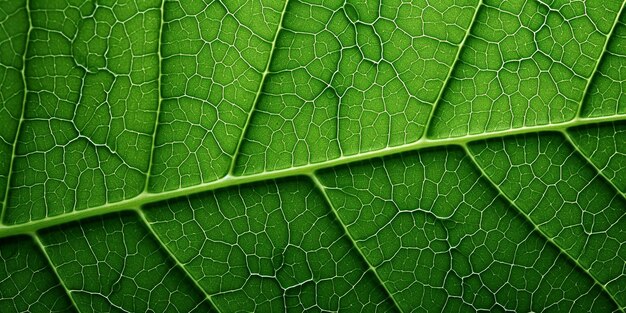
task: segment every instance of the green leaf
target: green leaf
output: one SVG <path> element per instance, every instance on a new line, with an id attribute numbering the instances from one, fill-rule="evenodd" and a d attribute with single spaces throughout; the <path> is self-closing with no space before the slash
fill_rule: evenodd
<path id="1" fill-rule="evenodd" d="M 4 312 L 95 311 L 167 312 L 294 311 L 397 311 L 408 312 L 527 311 L 624 312 L 626 308 L 626 5 L 623 0 L 558 1 L 428 0 L 334 1 L 267 0 L 197 1 L 153 0 L 148 1 L 0 0 L 0 260 L 0 310 Z"/>

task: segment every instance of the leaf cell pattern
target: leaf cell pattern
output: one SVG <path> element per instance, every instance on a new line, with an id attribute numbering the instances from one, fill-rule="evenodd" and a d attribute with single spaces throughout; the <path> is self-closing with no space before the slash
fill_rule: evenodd
<path id="1" fill-rule="evenodd" d="M 401 1 L 327 0 L 140 1 L 0 0 L 0 260 L 0 309 L 4 312 L 94 311 L 149 312 L 312 311 L 458 312 L 481 311 L 623 312 L 626 307 L 626 19 L 623 0 L 596 1 L 490 0 Z"/>

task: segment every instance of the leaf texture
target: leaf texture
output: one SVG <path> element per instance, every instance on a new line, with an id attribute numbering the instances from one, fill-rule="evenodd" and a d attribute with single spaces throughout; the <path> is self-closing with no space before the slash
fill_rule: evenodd
<path id="1" fill-rule="evenodd" d="M 533 312 L 623 312 L 626 308 L 626 19 L 623 0 L 588 1 L 396 0 L 302 1 L 298 0 L 158 1 L 1 0 L 0 5 L 0 260 L 0 312 L 115 312 L 353 311 L 436 312 L 502 311 Z"/>

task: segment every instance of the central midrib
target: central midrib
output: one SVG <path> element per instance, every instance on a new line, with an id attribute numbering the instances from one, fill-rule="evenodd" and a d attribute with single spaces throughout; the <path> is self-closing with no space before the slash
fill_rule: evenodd
<path id="1" fill-rule="evenodd" d="M 145 192 L 131 199 L 63 214 L 16 225 L 0 225 L 0 238 L 21 234 L 32 233 L 40 229 L 103 214 L 127 210 L 138 210 L 144 205 L 156 202 L 199 193 L 243 184 L 303 175 L 309 175 L 319 170 L 355 162 L 426 148 L 453 145 L 462 145 L 472 141 L 482 140 L 507 136 L 531 133 L 555 131 L 561 132 L 569 128 L 574 127 L 605 122 L 626 121 L 626 115 L 615 115 L 613 116 L 574 119 L 563 123 L 534 126 L 476 134 L 472 134 L 461 137 L 438 139 L 433 139 L 425 137 L 413 143 L 336 158 L 322 162 L 242 176 L 236 176 L 228 175 L 218 180 L 210 182 L 159 193 Z"/>

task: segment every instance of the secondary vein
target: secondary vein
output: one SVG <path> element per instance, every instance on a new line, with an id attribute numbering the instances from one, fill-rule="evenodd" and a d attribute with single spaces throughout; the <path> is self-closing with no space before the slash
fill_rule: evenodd
<path id="1" fill-rule="evenodd" d="M 270 67 L 274 54 L 275 50 L 275 46 L 280 33 L 284 26 L 282 26 L 284 18 L 289 1 L 286 0 L 282 11 L 280 15 L 280 19 L 278 25 L 277 30 L 273 39 L 271 43 L 270 54 L 267 61 L 266 66 L 262 75 L 261 81 L 257 90 L 253 103 L 242 130 L 238 140 L 237 145 L 233 154 L 230 166 L 228 171 L 228 175 L 232 175 L 236 164 L 237 159 L 239 155 L 243 140 L 247 132 L 250 122 L 252 116 L 255 111 L 267 77 L 269 72 Z"/>
<path id="2" fill-rule="evenodd" d="M 2 206 L 0 209 L 0 225 L 3 225 L 4 219 L 8 204 L 9 193 L 15 159 L 16 149 L 21 129 L 24 119 L 28 90 L 26 76 L 26 65 L 31 32 L 33 28 L 32 23 L 32 19 L 30 9 L 30 0 L 26 0 L 25 6 L 26 14 L 27 12 L 28 28 L 26 38 L 24 53 L 22 57 L 22 64 L 21 75 L 24 91 L 20 116 L 12 147 L 12 151 L 9 162 L 9 171 L 7 177 L 7 182 Z"/>

